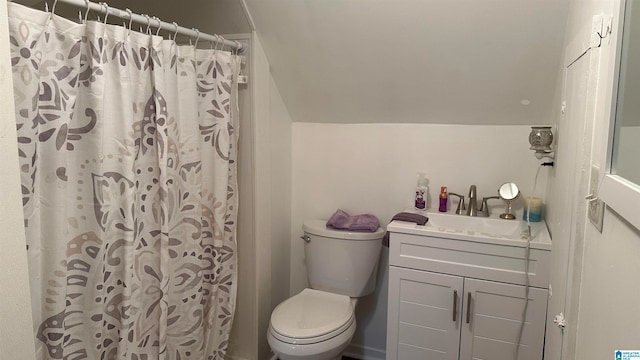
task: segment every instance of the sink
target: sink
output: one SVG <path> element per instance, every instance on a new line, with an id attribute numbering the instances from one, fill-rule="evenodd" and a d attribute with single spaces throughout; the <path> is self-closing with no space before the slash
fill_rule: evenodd
<path id="1" fill-rule="evenodd" d="M 423 227 L 414 223 L 394 221 L 387 226 L 387 231 L 402 233 L 480 242 L 522 247 L 527 245 L 527 224 L 521 220 L 507 220 L 496 217 L 472 217 L 456 214 L 452 212 L 445 213 L 426 211 L 411 211 L 426 216 L 430 219 Z M 545 221 L 531 223 L 532 235 L 531 248 L 546 249 L 551 249 L 551 242 Z"/>
<path id="2" fill-rule="evenodd" d="M 442 213 L 428 213 L 426 217 L 430 218 L 425 227 L 430 228 L 434 228 L 438 231 L 451 232 L 462 232 L 460 231 L 471 232 L 486 233 L 487 235 L 500 237 L 517 238 L 521 238 L 521 222 L 516 220 L 507 220 L 496 218 L 473 217 Z"/>

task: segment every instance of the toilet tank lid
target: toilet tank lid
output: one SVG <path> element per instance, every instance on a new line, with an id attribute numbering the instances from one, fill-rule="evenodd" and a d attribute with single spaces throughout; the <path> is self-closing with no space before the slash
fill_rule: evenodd
<path id="1" fill-rule="evenodd" d="M 380 239 L 384 236 L 385 230 L 380 227 L 374 232 L 362 232 L 343 230 L 338 230 L 326 227 L 327 220 L 306 220 L 303 224 L 303 231 L 306 233 L 325 237 L 342 239 L 353 240 L 373 240 Z"/>

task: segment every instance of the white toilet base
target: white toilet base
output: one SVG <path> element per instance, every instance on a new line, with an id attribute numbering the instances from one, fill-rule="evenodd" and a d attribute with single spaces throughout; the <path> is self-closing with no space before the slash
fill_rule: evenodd
<path id="1" fill-rule="evenodd" d="M 268 342 L 272 350 L 280 360 L 340 360 L 343 352 L 349 344 L 355 332 L 356 325 L 355 321 L 342 333 L 333 338 L 318 343 L 301 345 L 296 345 L 282 342 L 274 337 L 269 330 L 268 337 Z"/>

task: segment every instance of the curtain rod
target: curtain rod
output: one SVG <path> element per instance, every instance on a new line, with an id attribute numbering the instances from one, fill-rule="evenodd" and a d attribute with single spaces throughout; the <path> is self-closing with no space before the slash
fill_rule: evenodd
<path id="1" fill-rule="evenodd" d="M 87 0 L 55 0 L 56 4 L 59 1 L 71 5 L 88 9 L 103 14 L 107 13 L 116 17 L 142 24 L 147 24 L 153 27 L 172 32 L 184 35 L 206 41 L 221 42 L 225 45 L 242 52 L 243 47 L 241 42 L 224 39 L 221 35 L 203 33 L 196 29 L 190 29 L 180 26 L 176 22 L 171 23 L 165 22 L 155 17 L 151 17 L 148 15 L 143 15 L 132 13 L 129 9 L 123 10 L 109 6 L 105 2 L 97 3 L 91 2 Z M 55 2 L 54 7 L 55 10 Z"/>

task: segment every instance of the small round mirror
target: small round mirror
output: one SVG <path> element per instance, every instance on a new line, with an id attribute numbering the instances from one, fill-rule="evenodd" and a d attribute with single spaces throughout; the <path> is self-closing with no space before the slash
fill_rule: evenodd
<path id="1" fill-rule="evenodd" d="M 516 184 L 511 182 L 509 182 L 501 185 L 498 190 L 499 195 L 503 200 L 507 200 L 508 201 L 516 199 L 519 195 L 519 190 Z"/>
<path id="2" fill-rule="evenodd" d="M 520 193 L 518 188 L 516 184 L 511 182 L 508 182 L 503 184 L 499 187 L 498 191 L 500 198 L 506 201 L 507 205 L 505 212 L 499 216 L 499 218 L 512 220 L 516 218 L 512 213 L 511 202 L 518 197 Z"/>

